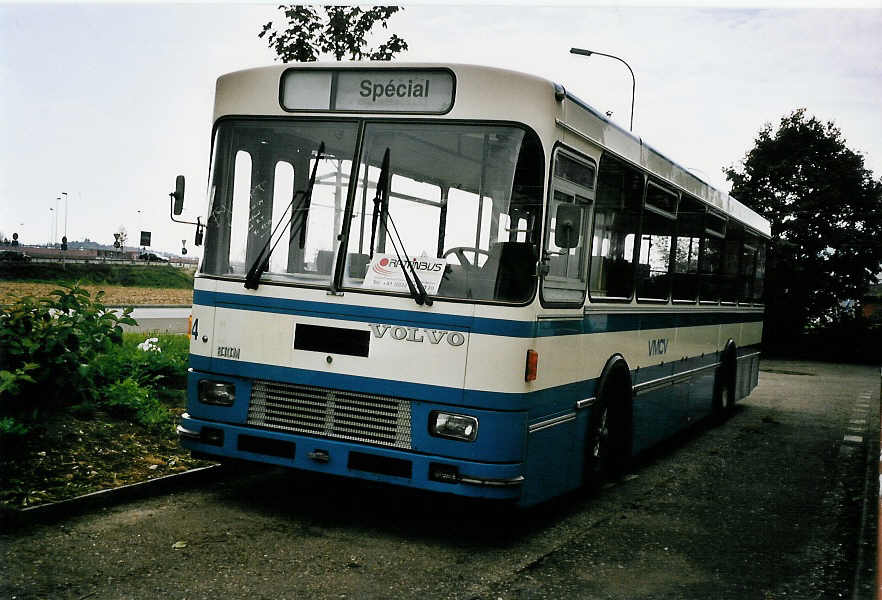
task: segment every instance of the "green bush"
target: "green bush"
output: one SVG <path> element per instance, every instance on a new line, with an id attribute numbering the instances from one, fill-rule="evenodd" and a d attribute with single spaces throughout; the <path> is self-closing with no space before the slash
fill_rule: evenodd
<path id="1" fill-rule="evenodd" d="M 0 415 L 15 416 L 27 413 L 35 418 L 39 411 L 77 403 L 94 398 L 95 392 L 88 363 L 94 357 L 122 344 L 122 324 L 136 325 L 129 307 L 120 313 L 105 307 L 102 302 L 104 293 L 99 291 L 93 300 L 88 292 L 76 284 L 52 291 L 48 297 L 28 297 L 16 298 L 0 312 L 0 367 L 2 386 L 0 390 Z"/>
<path id="2" fill-rule="evenodd" d="M 23 424 L 10 417 L 0 418 L 0 440 L 5 440 L 18 437 L 23 437 L 29 432 L 29 428 Z"/>
<path id="3" fill-rule="evenodd" d="M 147 427 L 154 427 L 168 422 L 168 411 L 157 398 L 153 396 L 148 388 L 144 387 L 132 378 L 127 378 L 121 381 L 110 384 L 105 391 L 103 400 L 111 413 L 121 418 L 132 420 Z"/>
<path id="4" fill-rule="evenodd" d="M 186 384 L 187 365 L 189 349 L 189 339 L 186 335 L 174 334 L 163 334 L 145 339 L 144 334 L 125 334 L 122 345 L 110 352 L 96 357 L 90 365 L 96 384 L 102 385 L 130 377 L 142 385 L 157 388 L 183 388 Z M 152 350 L 139 349 L 150 339 L 157 340 L 151 344 Z"/>
<path id="5" fill-rule="evenodd" d="M 143 287 L 185 289 L 193 289 L 193 273 L 167 265 L 125 265 L 62 263 L 14 263 L 0 260 L 0 280 L 58 283 L 62 282 L 72 284 L 76 282 L 83 284 L 134 286 Z"/>

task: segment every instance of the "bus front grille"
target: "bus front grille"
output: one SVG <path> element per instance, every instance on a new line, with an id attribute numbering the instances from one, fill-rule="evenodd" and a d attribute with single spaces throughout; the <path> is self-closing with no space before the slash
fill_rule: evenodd
<path id="1" fill-rule="evenodd" d="M 411 405 L 409 401 L 386 396 L 259 380 L 253 382 L 247 422 L 250 425 L 280 431 L 286 431 L 332 438 L 349 440 L 405 449 L 411 449 Z"/>

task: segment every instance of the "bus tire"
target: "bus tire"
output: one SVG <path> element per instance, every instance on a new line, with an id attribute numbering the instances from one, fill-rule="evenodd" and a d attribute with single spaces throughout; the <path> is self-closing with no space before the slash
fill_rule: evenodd
<path id="1" fill-rule="evenodd" d="M 723 357 L 720 365 L 717 370 L 714 383 L 713 412 L 716 421 L 719 423 L 725 422 L 732 414 L 734 410 L 735 398 L 735 349 L 733 344 L 730 344 L 723 353 Z"/>
<path id="2" fill-rule="evenodd" d="M 597 490 L 606 482 L 617 478 L 625 472 L 630 461 L 631 421 L 631 389 L 630 373 L 621 359 L 622 367 L 615 366 L 602 376 L 596 403 L 592 409 L 586 436 L 585 467 L 585 486 L 592 490 Z"/>

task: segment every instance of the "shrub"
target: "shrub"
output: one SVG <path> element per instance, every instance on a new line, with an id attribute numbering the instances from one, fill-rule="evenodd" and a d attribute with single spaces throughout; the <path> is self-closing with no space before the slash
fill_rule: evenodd
<path id="1" fill-rule="evenodd" d="M 0 312 L 0 371 L 5 372 L 0 390 L 0 414 L 17 415 L 28 413 L 35 417 L 40 410 L 78 403 L 93 398 L 95 393 L 88 364 L 89 360 L 118 346 L 122 340 L 122 324 L 137 325 L 130 315 L 132 308 L 127 308 L 120 314 L 103 306 L 103 292 L 98 292 L 93 300 L 88 292 L 76 284 L 52 291 L 48 297 L 27 297 L 17 298 Z"/>
<path id="2" fill-rule="evenodd" d="M 147 427 L 154 427 L 168 422 L 168 412 L 156 397 L 152 396 L 149 389 L 141 385 L 130 377 L 121 381 L 110 384 L 106 389 L 103 400 L 111 413 L 125 419 L 130 419 Z"/>
<path id="3" fill-rule="evenodd" d="M 103 385 L 130 377 L 143 386 L 148 386 L 157 391 L 166 388 L 183 388 L 186 384 L 187 363 L 189 348 L 189 337 L 178 334 L 163 334 L 147 340 L 157 340 L 148 345 L 142 334 L 126 334 L 122 345 L 110 352 L 96 357 L 89 366 L 96 385 Z M 141 347 L 149 347 L 155 350 L 142 350 Z"/>

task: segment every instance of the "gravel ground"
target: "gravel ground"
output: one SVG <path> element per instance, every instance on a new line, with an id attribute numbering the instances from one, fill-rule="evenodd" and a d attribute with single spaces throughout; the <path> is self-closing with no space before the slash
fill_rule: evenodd
<path id="1" fill-rule="evenodd" d="M 785 599 L 872 598 L 872 588 L 859 587 L 852 597 L 854 581 L 872 581 L 872 568 L 860 568 L 875 557 L 875 513 L 862 513 L 862 498 L 877 495 L 872 483 L 878 447 L 879 372 L 874 368 L 765 360 L 759 388 L 741 404 L 733 418 L 719 427 L 700 427 L 644 457 L 625 480 L 594 495 L 574 494 L 528 511 L 509 510 L 396 488 L 276 469 L 242 474 L 193 489 L 130 503 L 63 521 L 0 535 L 0 598 L 33 599 L 293 599 L 308 598 L 508 600 L 575 598 L 594 599 Z M 859 445 L 843 442 L 861 396 L 871 398 L 865 417 L 866 434 Z"/>

